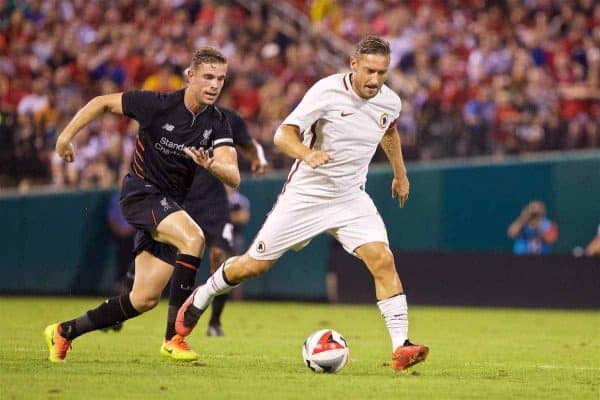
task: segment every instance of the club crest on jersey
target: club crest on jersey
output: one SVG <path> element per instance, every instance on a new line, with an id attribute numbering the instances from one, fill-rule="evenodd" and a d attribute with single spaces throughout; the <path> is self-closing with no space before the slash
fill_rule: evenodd
<path id="1" fill-rule="evenodd" d="M 385 129 L 390 119 L 388 114 L 386 113 L 384 113 L 380 116 L 379 120 L 379 124 L 380 128 Z"/>
<path id="2" fill-rule="evenodd" d="M 263 241 L 259 241 L 257 245 L 257 251 L 258 253 L 262 253 L 266 250 L 266 246 L 264 242 Z"/>
<path id="3" fill-rule="evenodd" d="M 168 202 L 165 196 L 160 202 L 160 204 L 165 212 L 169 210 L 171 207 Z"/>
<path id="4" fill-rule="evenodd" d="M 212 132 L 212 128 L 210 129 L 205 129 L 203 133 L 203 137 L 201 141 L 202 146 L 203 145 L 206 145 L 208 142 L 210 136 Z"/>

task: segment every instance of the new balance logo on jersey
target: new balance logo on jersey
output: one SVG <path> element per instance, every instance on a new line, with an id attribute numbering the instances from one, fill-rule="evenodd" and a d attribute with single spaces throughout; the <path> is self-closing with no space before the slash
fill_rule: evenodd
<path id="1" fill-rule="evenodd" d="M 173 131 L 174 127 L 175 126 L 168 123 L 166 123 L 162 126 L 162 130 L 163 129 L 169 132 Z"/>
<path id="2" fill-rule="evenodd" d="M 203 139 L 201 140 L 201 144 L 204 145 L 206 145 L 208 142 L 210 136 L 212 132 L 212 128 L 210 129 L 205 129 L 203 133 Z"/>
<path id="3" fill-rule="evenodd" d="M 169 210 L 171 207 L 168 203 L 168 202 L 165 196 L 160 202 L 160 204 L 165 212 Z"/>

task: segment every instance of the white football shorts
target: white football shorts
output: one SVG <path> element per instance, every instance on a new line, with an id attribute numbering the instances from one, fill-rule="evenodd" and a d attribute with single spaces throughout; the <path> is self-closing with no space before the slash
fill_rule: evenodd
<path id="1" fill-rule="evenodd" d="M 383 242 L 389 245 L 386 229 L 382 219 L 369 195 L 365 191 L 360 191 L 355 194 L 338 199 L 320 199 L 312 197 L 299 196 L 290 192 L 281 194 L 247 252 L 253 258 L 259 260 L 274 260 L 279 258 L 289 249 L 297 251 L 308 245 L 313 238 L 323 232 L 327 232 L 337 239 L 348 253 L 355 255 L 354 250 L 364 244 L 372 242 Z"/>

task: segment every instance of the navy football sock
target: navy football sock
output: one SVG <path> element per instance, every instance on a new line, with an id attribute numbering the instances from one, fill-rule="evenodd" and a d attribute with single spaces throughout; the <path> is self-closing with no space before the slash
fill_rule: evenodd
<path id="1" fill-rule="evenodd" d="M 98 307 L 89 311 L 85 314 L 73 320 L 67 321 L 60 324 L 61 328 L 60 333 L 65 339 L 72 340 L 87 332 L 112 326 L 125 321 L 125 320 L 133 318 L 141 314 L 132 305 L 129 297 L 129 293 L 108 299 Z"/>
<path id="2" fill-rule="evenodd" d="M 175 264 L 170 286 L 167 325 L 165 335 L 165 339 L 170 340 L 176 334 L 175 327 L 175 322 L 178 310 L 193 290 L 195 281 L 196 274 L 201 262 L 201 258 L 185 254 L 179 254 Z"/>

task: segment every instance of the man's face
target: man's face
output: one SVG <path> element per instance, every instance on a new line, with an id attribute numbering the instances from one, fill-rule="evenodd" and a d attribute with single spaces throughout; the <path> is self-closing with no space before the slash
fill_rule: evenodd
<path id="1" fill-rule="evenodd" d="M 385 82 L 387 78 L 390 59 L 389 55 L 375 54 L 364 54 L 357 57 L 351 57 L 350 65 L 352 72 L 352 84 L 353 88 L 358 95 L 365 99 L 369 99 L 375 96 L 379 91 Z"/>
<path id="2" fill-rule="evenodd" d="M 223 87 L 227 70 L 227 64 L 219 63 L 202 63 L 193 68 L 188 71 L 188 88 L 191 90 L 194 97 L 198 103 L 209 105 L 214 103 L 217 99 Z"/>

